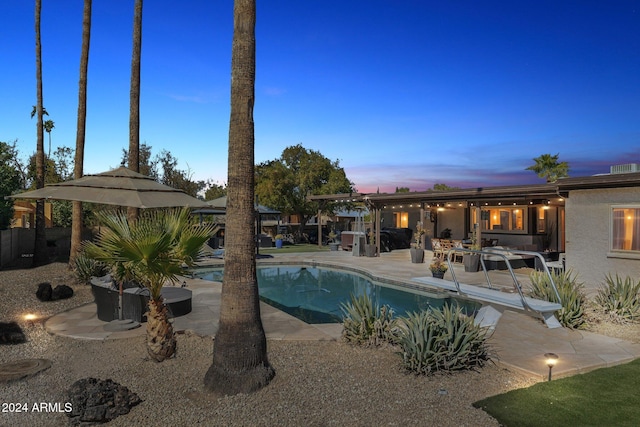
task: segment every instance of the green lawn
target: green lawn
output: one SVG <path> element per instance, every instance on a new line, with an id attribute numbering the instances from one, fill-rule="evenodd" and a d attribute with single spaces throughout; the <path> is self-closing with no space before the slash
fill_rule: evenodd
<path id="1" fill-rule="evenodd" d="M 318 247 L 316 244 L 296 244 L 294 245 L 284 245 L 282 248 L 278 249 L 274 247 L 270 248 L 259 248 L 259 252 L 262 254 L 281 254 L 307 252 L 324 252 L 329 251 L 329 247 L 327 246 Z"/>
<path id="2" fill-rule="evenodd" d="M 537 384 L 529 388 L 515 390 L 476 402 L 473 405 L 484 410 L 499 421 L 501 425 L 508 426 L 638 426 L 640 422 L 640 393 L 637 388 L 640 377 L 640 359 L 624 365 L 600 369 L 584 374 Z"/>

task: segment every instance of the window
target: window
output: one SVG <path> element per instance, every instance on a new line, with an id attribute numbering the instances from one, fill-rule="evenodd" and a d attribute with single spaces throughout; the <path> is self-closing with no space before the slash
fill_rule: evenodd
<path id="1" fill-rule="evenodd" d="M 629 206 L 631 207 L 612 207 L 612 232 L 611 249 L 614 251 L 640 251 L 640 207 Z"/>
<path id="2" fill-rule="evenodd" d="M 395 227 L 400 228 L 408 228 L 408 216 L 409 216 L 408 212 L 396 212 L 392 215 L 394 215 L 394 219 Z"/>
<path id="3" fill-rule="evenodd" d="M 516 206 L 510 207 L 490 207 L 482 207 L 481 218 L 482 229 L 484 230 L 508 232 L 525 232 L 526 216 L 526 208 Z M 475 210 L 472 216 L 472 220 L 475 221 Z"/>

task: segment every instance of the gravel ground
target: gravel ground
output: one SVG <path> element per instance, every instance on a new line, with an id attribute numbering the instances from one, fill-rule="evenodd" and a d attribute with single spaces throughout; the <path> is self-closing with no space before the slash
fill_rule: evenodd
<path id="1" fill-rule="evenodd" d="M 359 348 L 340 342 L 269 341 L 269 358 L 277 374 L 269 386 L 253 394 L 218 398 L 204 391 L 203 379 L 212 359 L 213 340 L 188 334 L 178 335 L 178 352 L 176 357 L 159 364 L 147 359 L 144 338 L 104 341 L 83 341 L 48 335 L 40 324 L 26 328 L 30 340 L 25 344 L 0 346 L 0 363 L 27 358 L 46 358 L 52 361 L 51 368 L 27 379 L 1 385 L 0 402 L 27 403 L 29 407 L 38 402 L 65 403 L 65 391 L 78 379 L 92 377 L 117 381 L 139 395 L 143 402 L 109 424 L 113 426 L 188 426 L 196 424 L 222 426 L 321 426 L 349 424 L 355 426 L 387 425 L 498 426 L 497 420 L 470 405 L 481 398 L 534 384 L 535 380 L 490 364 L 478 372 L 465 372 L 427 377 L 407 374 L 401 370 L 398 356 L 389 348 L 375 349 Z M 0 271 L 0 321 L 11 321 L 30 310 L 49 315 L 93 300 L 89 287 L 75 284 L 65 264 L 56 263 L 34 269 Z M 68 423 L 64 413 L 23 413 L 0 413 L 0 426 L 59 426 Z M 75 295 L 70 300 L 42 303 L 35 298 L 36 284 L 48 280 L 53 286 L 63 283 L 74 287 Z"/>

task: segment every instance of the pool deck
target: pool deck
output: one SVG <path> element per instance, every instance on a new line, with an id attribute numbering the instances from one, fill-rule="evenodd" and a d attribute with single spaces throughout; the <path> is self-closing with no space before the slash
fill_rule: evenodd
<path id="1" fill-rule="evenodd" d="M 625 363 L 640 357 L 640 344 L 583 331 L 577 331 L 563 328 L 549 329 L 540 321 L 524 314 L 505 311 L 488 342 L 496 355 L 494 359 L 498 364 L 534 377 L 545 379 L 548 373 L 543 354 L 549 352 L 555 353 L 560 357 L 553 371 L 554 378 L 587 372 L 594 369 Z M 275 254 L 273 258 L 261 259 L 257 263 L 309 263 L 321 266 L 354 269 L 375 277 L 393 281 L 407 281 L 414 277 L 430 275 L 428 264 L 412 264 L 408 250 L 398 250 L 388 253 L 384 253 L 378 258 L 356 257 L 349 252 L 317 252 L 293 254 Z M 188 288 L 193 291 L 192 313 L 173 319 L 174 331 L 187 332 L 203 336 L 214 336 L 217 330 L 220 304 L 221 284 L 194 278 L 185 278 Z M 51 333 L 79 339 L 98 340 L 114 339 L 145 335 L 144 326 L 127 331 L 112 332 L 103 330 L 106 323 L 97 319 L 95 303 L 91 303 L 58 314 L 46 320 L 45 327 Z M 266 304 L 261 302 L 261 315 L 267 340 L 340 340 L 341 324 L 310 325 Z M 484 282 L 484 273 L 465 273 L 462 264 L 455 264 L 455 274 L 460 282 L 471 284 Z M 489 271 L 492 283 L 507 288 L 512 287 L 510 274 L 503 271 Z M 519 283 L 528 283 L 529 269 L 517 269 Z M 202 265 L 222 265 L 222 260 L 212 259 L 203 261 Z M 426 252 L 424 260 L 430 260 L 430 253 Z M 450 278 L 449 271 L 444 278 Z"/>

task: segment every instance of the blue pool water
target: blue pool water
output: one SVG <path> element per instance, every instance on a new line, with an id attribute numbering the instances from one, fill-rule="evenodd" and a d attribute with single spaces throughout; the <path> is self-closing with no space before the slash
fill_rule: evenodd
<path id="1" fill-rule="evenodd" d="M 310 324 L 325 323 L 340 323 L 343 316 L 339 304 L 350 302 L 352 294 L 358 296 L 365 294 L 380 306 L 389 305 L 396 315 L 403 315 L 407 312 L 426 310 L 430 307 L 437 308 L 453 301 L 449 298 L 434 298 L 410 289 L 402 289 L 388 285 L 372 282 L 363 276 L 353 273 L 323 268 L 294 266 L 258 267 L 257 274 L 260 298 L 261 300 Z M 195 276 L 206 280 L 221 281 L 223 273 L 221 269 L 195 272 Z M 476 307 L 472 302 L 456 300 L 458 304 L 464 307 L 469 311 L 473 311 Z"/>

